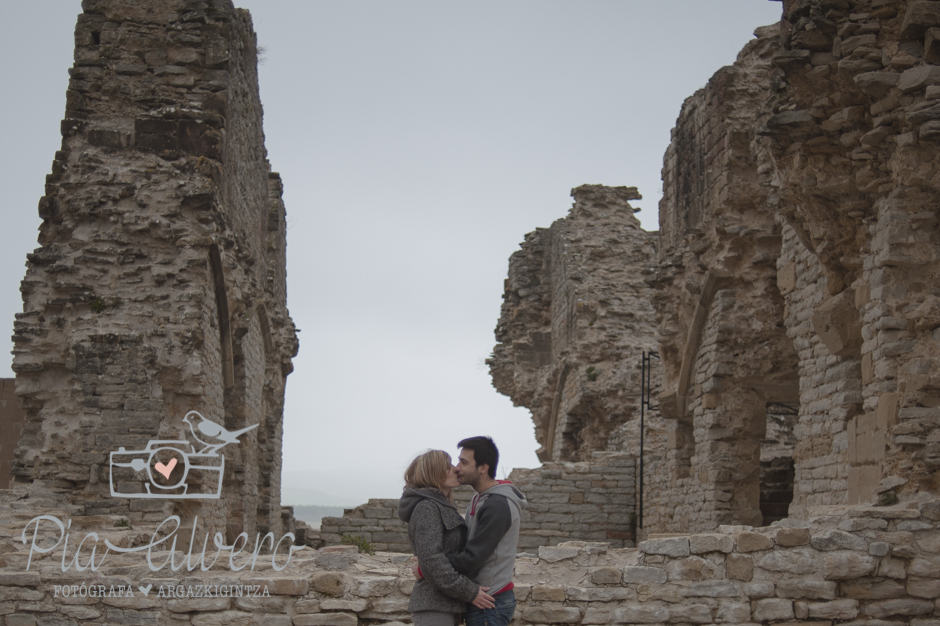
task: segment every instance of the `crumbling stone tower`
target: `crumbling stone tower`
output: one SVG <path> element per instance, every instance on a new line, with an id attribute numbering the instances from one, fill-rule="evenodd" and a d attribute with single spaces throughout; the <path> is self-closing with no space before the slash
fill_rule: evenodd
<path id="1" fill-rule="evenodd" d="M 133 519 L 160 520 L 169 512 L 196 514 L 231 539 L 239 533 L 281 529 L 280 472 L 284 386 L 298 342 L 286 307 L 285 216 L 280 179 L 266 160 L 256 68 L 257 48 L 249 14 L 225 0 L 85 0 L 75 31 L 75 61 L 70 77 L 61 151 L 57 152 L 40 206 L 40 247 L 30 254 L 22 288 L 24 306 L 15 323 L 14 372 L 27 419 L 13 469 L 17 482 L 32 482 L 35 493 L 45 489 L 67 492 L 77 515 L 121 514 Z M 192 436 L 181 419 L 191 409 L 231 431 L 257 425 L 225 449 L 224 487 L 218 500 L 132 499 L 110 497 L 109 453 L 144 449 L 150 440 L 181 440 Z"/>
<path id="2" fill-rule="evenodd" d="M 584 185 L 572 190 L 574 204 L 567 217 L 527 235 L 521 249 L 512 255 L 500 319 L 496 331 L 498 343 L 489 362 L 496 390 L 531 410 L 542 461 L 588 461 L 594 451 L 623 451 L 638 454 L 642 354 L 657 348 L 651 301 L 652 291 L 647 283 L 655 268 L 655 234 L 643 230 L 628 201 L 641 198 L 636 188 Z M 650 424 L 657 428 L 653 415 Z"/>

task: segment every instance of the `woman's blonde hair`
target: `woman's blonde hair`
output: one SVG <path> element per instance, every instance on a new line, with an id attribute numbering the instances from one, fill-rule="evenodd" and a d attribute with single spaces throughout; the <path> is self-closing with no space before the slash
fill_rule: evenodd
<path id="1" fill-rule="evenodd" d="M 440 450 L 430 450 L 416 457 L 405 471 L 404 478 L 407 487 L 416 488 L 433 488 L 443 493 L 445 489 L 444 485 L 449 470 L 452 465 L 450 454 Z"/>

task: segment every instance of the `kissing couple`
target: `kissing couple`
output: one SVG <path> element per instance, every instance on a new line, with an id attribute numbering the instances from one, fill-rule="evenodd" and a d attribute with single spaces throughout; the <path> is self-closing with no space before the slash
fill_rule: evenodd
<path id="1" fill-rule="evenodd" d="M 516 605 L 512 579 L 520 528 L 520 515 L 527 503 L 525 496 L 509 482 L 495 480 L 499 449 L 490 437 L 479 436 L 461 440 L 458 445 L 460 451 L 456 466 L 452 465 L 450 454 L 439 450 L 430 450 L 412 461 L 405 473 L 405 486 L 398 508 L 399 517 L 408 524 L 409 541 L 418 563 L 412 568 L 417 578 L 408 606 L 415 626 L 455 626 L 464 613 L 467 626 L 507 626 L 512 619 Z M 452 490 L 462 484 L 470 485 L 476 492 L 462 519 L 452 497 Z"/>

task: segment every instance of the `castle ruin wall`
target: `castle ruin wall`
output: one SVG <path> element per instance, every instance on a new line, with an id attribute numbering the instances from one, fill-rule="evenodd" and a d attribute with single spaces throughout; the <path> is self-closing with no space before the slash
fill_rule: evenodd
<path id="1" fill-rule="evenodd" d="M 121 514 L 134 521 L 157 520 L 172 512 L 198 515 L 231 539 L 243 531 L 282 529 L 279 484 L 284 384 L 298 343 L 286 306 L 285 217 L 280 179 L 266 161 L 257 78 L 257 48 L 249 14 L 224 0 L 132 4 L 115 0 L 88 0 L 75 30 L 75 62 L 70 72 L 61 151 L 57 152 L 40 206 L 40 247 L 30 254 L 22 289 L 24 306 L 15 323 L 13 370 L 27 420 L 12 469 L 15 479 L 42 489 L 66 492 L 81 515 Z M 180 420 L 193 409 L 230 431 L 256 426 L 225 448 L 224 497 L 215 501 L 111 498 L 109 452 L 144 450 L 152 440 L 182 440 L 196 436 Z M 117 488 L 135 489 L 141 476 L 118 475 Z M 193 476 L 188 489 L 208 489 Z"/>

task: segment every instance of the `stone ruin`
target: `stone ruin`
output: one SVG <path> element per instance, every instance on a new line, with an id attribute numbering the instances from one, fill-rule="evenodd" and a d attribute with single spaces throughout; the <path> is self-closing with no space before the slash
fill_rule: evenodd
<path id="1" fill-rule="evenodd" d="M 540 505 L 527 521 L 527 542 L 517 564 L 518 624 L 851 624 L 855 626 L 935 626 L 940 618 L 940 507 L 937 481 L 940 414 L 940 209 L 940 2 L 933 0 L 784 0 L 781 23 L 758 29 L 739 57 L 684 103 L 664 160 L 659 233 L 642 232 L 629 205 L 636 189 L 579 186 L 570 216 L 530 235 L 512 259 L 491 367 L 496 388 L 532 411 L 544 467 L 513 475 Z M 226 536 L 290 528 L 276 501 L 281 398 L 296 341 L 283 299 L 283 212 L 277 183 L 264 158 L 250 21 L 227 2 L 88 1 L 78 24 L 63 143 L 42 201 L 42 246 L 30 259 L 16 334 L 17 391 L 28 419 L 14 459 L 14 488 L 0 492 L 0 614 L 6 624 L 157 623 L 347 626 L 408 622 L 409 555 L 396 553 L 357 554 L 353 545 L 302 550 L 286 565 L 220 573 L 195 566 L 154 573 L 128 555 L 116 555 L 95 573 L 62 569 L 85 544 L 75 539 L 67 556 L 31 554 L 19 535 L 36 514 L 72 516 L 72 527 L 124 546 L 146 545 L 156 520 L 171 512 L 203 515 Z M 214 506 L 139 506 L 108 496 L 103 483 L 107 450 L 178 436 L 180 415 L 196 406 L 234 430 L 265 419 L 227 451 L 225 497 Z M 402 549 L 401 528 L 388 523 L 395 501 L 374 501 L 324 525 L 327 542 L 352 529 L 386 548 Z M 173 585 L 261 589 L 200 598 L 154 595 Z M 81 595 L 81 584 L 126 586 L 133 597 Z M 629 536 L 595 541 L 620 515 L 631 521 Z M 187 558 L 183 549 L 157 551 L 158 560 Z M 608 481 L 611 467 L 624 468 L 616 485 Z"/>
<path id="2" fill-rule="evenodd" d="M 69 74 L 62 147 L 57 153 L 40 204 L 40 247 L 30 254 L 22 286 L 23 312 L 15 316 L 13 368 L 26 422 L 13 463 L 13 480 L 31 485 L 32 493 L 65 494 L 72 516 L 120 515 L 132 524 L 163 520 L 170 513 L 194 517 L 233 540 L 240 532 L 284 532 L 280 496 L 282 413 L 285 383 L 298 342 L 286 306 L 285 214 L 279 177 L 266 160 L 256 68 L 256 41 L 248 13 L 222 1 L 133 2 L 93 0 L 85 2 L 75 30 L 75 62 Z M 214 500 L 113 498 L 111 486 L 124 493 L 141 489 L 139 474 L 110 467 L 111 452 L 145 450 L 150 441 L 192 439 L 183 417 L 193 409 L 230 431 L 256 426 L 226 448 L 224 473 L 191 472 L 188 487 L 209 492 L 223 480 L 226 498 Z"/>

